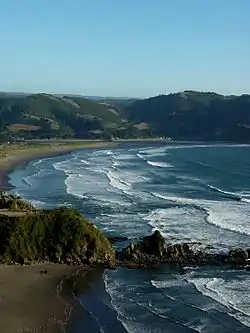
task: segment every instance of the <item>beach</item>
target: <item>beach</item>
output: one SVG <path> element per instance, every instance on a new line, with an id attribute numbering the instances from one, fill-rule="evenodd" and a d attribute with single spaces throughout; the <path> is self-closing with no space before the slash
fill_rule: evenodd
<path id="1" fill-rule="evenodd" d="M 73 297 L 72 289 L 72 285 L 76 279 L 88 272 L 88 268 L 83 268 L 58 264 L 44 264 L 32 266 L 12 266 L 0 265 L 0 331 L 3 333 L 27 332 L 40 333 L 53 333 L 60 332 L 63 326 L 69 323 L 70 317 L 77 308 L 78 304 Z"/>
<path id="2" fill-rule="evenodd" d="M 86 273 L 90 271 L 89 267 L 73 266 L 54 264 L 43 264 L 39 265 L 22 266 L 16 265 L 0 265 L 0 332 L 3 333 L 31 332 L 35 333 L 54 333 L 61 332 L 63 327 L 70 323 L 70 318 L 76 313 L 82 312 L 82 309 L 73 296 L 73 291 L 74 285 L 78 279 L 84 277 Z M 43 145 L 39 144 L 33 145 L 18 144 L 1 146 L 0 151 L 0 188 L 3 190 L 10 190 L 11 186 L 8 182 L 8 174 L 20 165 L 39 158 L 44 158 L 58 156 L 63 154 L 67 154 L 75 150 L 87 148 L 99 148 L 116 145 L 115 143 L 99 142 L 62 142 L 58 143 Z"/>
<path id="3" fill-rule="evenodd" d="M 61 141 L 50 143 L 22 144 L 18 144 L 4 145 L 0 146 L 0 188 L 3 190 L 9 190 L 11 187 L 8 181 L 8 174 L 13 171 L 17 167 L 34 159 L 42 158 L 53 157 L 70 153 L 75 150 L 80 149 L 89 148 L 93 148 L 112 147 L 118 144 L 113 142 L 91 141 L 67 141 L 59 140 Z"/>

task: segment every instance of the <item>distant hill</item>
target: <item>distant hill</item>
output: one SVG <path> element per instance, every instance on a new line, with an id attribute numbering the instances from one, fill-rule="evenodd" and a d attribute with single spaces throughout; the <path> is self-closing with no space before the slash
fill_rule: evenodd
<path id="1" fill-rule="evenodd" d="M 145 99 L 132 99 L 102 98 L 98 100 L 91 100 L 81 96 L 67 95 L 33 94 L 29 95 L 0 93 L 0 135 L 2 139 L 12 137 L 37 138 L 52 138 L 56 137 L 65 138 L 108 139 L 112 138 L 165 137 L 170 137 L 176 140 L 241 141 L 241 142 L 250 141 L 250 95 L 234 96 L 225 96 L 211 92 L 184 91 L 179 93 L 158 96 Z"/>
<path id="2" fill-rule="evenodd" d="M 123 130 L 131 132 L 130 127 L 137 131 L 136 127 L 128 123 L 126 119 L 123 119 L 113 106 L 107 103 L 103 102 L 92 101 L 81 97 L 71 96 L 58 96 L 47 94 L 37 94 L 20 96 L 5 94 L 0 94 L 0 126 L 1 132 L 7 135 L 28 138 L 32 138 L 37 137 L 41 138 L 62 137 L 93 138 L 108 138 L 119 135 Z"/>
<path id="3" fill-rule="evenodd" d="M 125 106 L 122 111 L 122 115 L 131 122 L 136 123 L 146 123 L 154 136 L 164 136 L 171 137 L 177 140 L 203 140 L 250 141 L 250 95 L 234 96 L 225 96 L 211 92 L 206 93 L 193 91 L 186 91 L 184 92 L 158 96 L 142 100 L 138 100 Z"/>

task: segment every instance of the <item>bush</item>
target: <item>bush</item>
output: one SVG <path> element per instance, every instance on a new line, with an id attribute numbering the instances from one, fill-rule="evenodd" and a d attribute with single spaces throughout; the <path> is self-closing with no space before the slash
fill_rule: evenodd
<path id="1" fill-rule="evenodd" d="M 90 262 L 111 263 L 115 258 L 114 252 L 108 240 L 94 225 L 89 222 L 75 210 L 64 208 L 40 211 L 19 217 L 14 217 L 0 216 L 0 254 L 2 261 L 23 263 L 26 262 L 40 262 L 45 261 L 56 262 L 77 263 Z"/>

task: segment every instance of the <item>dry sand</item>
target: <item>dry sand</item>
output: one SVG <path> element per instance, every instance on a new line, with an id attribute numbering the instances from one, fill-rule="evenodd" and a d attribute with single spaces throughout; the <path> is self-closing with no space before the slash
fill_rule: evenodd
<path id="1" fill-rule="evenodd" d="M 67 322 L 73 309 L 78 306 L 76 301 L 73 299 L 71 290 L 73 281 L 77 268 L 72 266 L 53 264 L 43 264 L 45 265 L 27 266 L 10 266 L 0 265 L 0 333 L 39 332 L 59 332 L 61 326 Z M 85 274 L 83 269 L 80 274 Z"/>

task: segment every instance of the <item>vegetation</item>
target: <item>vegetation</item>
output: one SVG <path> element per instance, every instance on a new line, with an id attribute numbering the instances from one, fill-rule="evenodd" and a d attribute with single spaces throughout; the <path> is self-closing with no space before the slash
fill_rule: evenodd
<path id="1" fill-rule="evenodd" d="M 85 263 L 98 263 L 111 264 L 115 259 L 115 254 L 107 238 L 92 224 L 77 212 L 71 209 L 63 208 L 39 211 L 19 216 L 12 216 L 0 215 L 0 261 L 7 263 L 18 263 L 41 262 L 46 261 L 58 263 L 78 264 Z"/>
<path id="2" fill-rule="evenodd" d="M 0 94 L 0 141 L 5 141 L 9 137 L 30 139 L 35 138 L 75 138 L 96 139 L 131 138 L 160 137 L 169 137 L 178 140 L 237 141 L 250 141 L 250 95 L 234 96 L 225 96 L 210 92 L 206 93 L 191 91 L 186 91 L 179 93 L 159 96 L 142 100 L 129 99 L 96 98 L 96 100 L 90 100 L 77 96 L 57 96 L 46 94 L 22 95 L 16 96 L 5 94 Z"/>
<path id="3" fill-rule="evenodd" d="M 240 141 L 250 141 L 250 95 L 234 96 L 225 96 L 210 92 L 206 93 L 191 91 L 185 91 L 185 92 L 167 95 L 163 95 L 133 102 L 123 108 L 123 115 L 131 122 L 135 124 L 142 123 L 148 124 L 153 136 L 158 136 L 171 137 L 177 140 Z"/>
<path id="4" fill-rule="evenodd" d="M 111 132 L 114 129 L 120 127 L 123 122 L 120 116 L 111 110 L 107 105 L 77 97 L 60 97 L 47 94 L 36 94 L 32 95 L 15 97 L 6 95 L 0 96 L 0 134 L 8 133 L 9 136 L 29 138 L 43 138 L 64 137 L 90 138 L 102 137 L 103 134 Z M 99 130 L 98 135 L 95 130 Z"/>
<path id="5" fill-rule="evenodd" d="M 0 191 L 0 210 L 8 210 L 12 212 L 28 212 L 35 211 L 36 209 L 34 206 L 27 202 L 23 200 L 19 197 L 9 194 L 8 193 L 4 191 Z"/>

